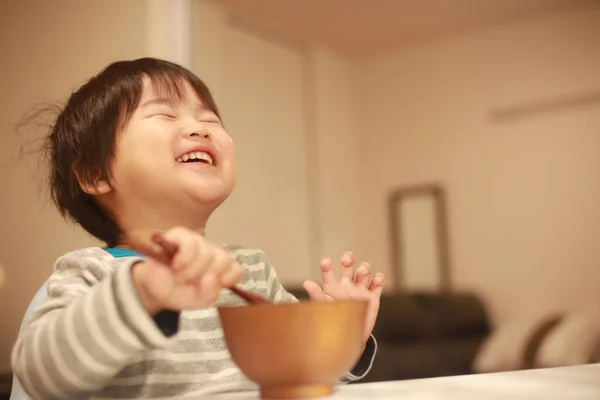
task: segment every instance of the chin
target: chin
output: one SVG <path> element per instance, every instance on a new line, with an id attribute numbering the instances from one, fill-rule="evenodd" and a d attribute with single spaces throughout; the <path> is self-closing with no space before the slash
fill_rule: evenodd
<path id="1" fill-rule="evenodd" d="M 193 192 L 192 196 L 195 202 L 202 204 L 210 205 L 215 208 L 219 206 L 228 198 L 232 191 L 232 190 L 222 186 L 217 186 L 209 185 L 211 186 L 196 187 Z"/>

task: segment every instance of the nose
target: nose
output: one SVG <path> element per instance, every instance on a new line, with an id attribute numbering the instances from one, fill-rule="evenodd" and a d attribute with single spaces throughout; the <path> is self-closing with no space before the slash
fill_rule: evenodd
<path id="1" fill-rule="evenodd" d="M 191 138 L 199 138 L 208 139 L 212 136 L 212 132 L 206 126 L 200 125 L 195 125 L 184 129 L 184 136 L 187 136 Z"/>

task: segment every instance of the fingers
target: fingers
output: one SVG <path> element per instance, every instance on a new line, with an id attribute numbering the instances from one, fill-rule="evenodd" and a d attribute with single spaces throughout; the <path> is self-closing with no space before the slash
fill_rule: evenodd
<path id="1" fill-rule="evenodd" d="M 243 276 L 244 271 L 241 265 L 237 262 L 233 260 L 228 256 L 221 261 L 221 266 L 219 269 L 219 274 L 220 284 L 224 287 L 230 287 L 237 283 Z"/>
<path id="2" fill-rule="evenodd" d="M 173 291 L 173 281 L 168 267 L 151 259 L 137 263 L 132 266 L 132 278 L 134 286 L 141 302 L 145 309 L 152 315 L 160 311 L 161 305 L 165 303 L 171 295 Z"/>
<path id="3" fill-rule="evenodd" d="M 354 268 L 355 260 L 352 252 L 347 251 L 342 254 L 340 260 L 341 266 L 340 277 L 339 281 L 349 281 L 361 287 L 368 288 L 371 282 L 372 274 L 370 264 L 366 262 L 361 263 L 357 269 Z M 324 285 L 327 285 L 338 281 L 333 270 L 332 259 L 327 257 L 321 260 L 320 268 L 322 281 Z"/>
<path id="4" fill-rule="evenodd" d="M 198 284 L 205 274 L 212 274 L 220 286 L 230 286 L 237 282 L 243 275 L 243 270 L 239 264 L 233 260 L 229 254 L 224 250 L 216 247 L 209 243 L 201 236 L 194 232 L 184 228 L 175 228 L 162 235 L 164 241 L 177 251 L 172 256 L 171 266 L 176 272 L 176 280 L 178 284 L 189 282 Z"/>
<path id="5" fill-rule="evenodd" d="M 310 281 L 305 282 L 304 286 L 312 299 L 322 299 L 323 297 L 340 299 L 349 298 L 364 298 L 375 299 L 380 297 L 383 289 L 383 275 L 379 273 L 373 274 L 371 266 L 368 262 L 362 262 L 355 269 L 355 260 L 351 251 L 345 251 L 340 258 L 341 268 L 339 280 L 333 270 L 332 262 L 330 258 L 323 258 L 321 261 L 321 270 L 322 286 Z"/>
<path id="6" fill-rule="evenodd" d="M 206 269 L 206 273 L 214 274 L 218 284 L 222 287 L 228 287 L 232 286 L 242 278 L 244 271 L 241 265 L 236 261 L 225 251 L 219 248 L 213 248 L 214 254 L 212 260 Z"/>
<path id="7" fill-rule="evenodd" d="M 148 310 L 153 312 L 157 309 L 195 309 L 206 305 L 216 300 L 220 293 L 221 289 L 232 286 L 242 278 L 244 271 L 241 265 L 237 262 L 223 249 L 213 245 L 196 232 L 185 228 L 179 227 L 153 235 L 151 244 L 147 244 L 138 240 L 133 241 L 133 245 L 149 258 L 137 267 L 132 269 L 133 278 L 143 302 L 148 297 Z"/>
<path id="8" fill-rule="evenodd" d="M 184 310 L 195 309 L 202 307 L 214 301 L 218 298 L 221 288 L 214 274 L 209 272 L 201 276 L 198 281 L 193 284 L 187 284 L 179 285 L 174 292 L 170 302 L 175 309 L 180 309 Z"/>
<path id="9" fill-rule="evenodd" d="M 311 300 L 316 301 L 323 301 L 327 300 L 327 296 L 324 292 L 321 286 L 317 283 L 313 281 L 305 281 L 303 285 L 304 288 L 308 294 Z"/>
<path id="10" fill-rule="evenodd" d="M 166 263 L 169 264 L 173 256 L 177 253 L 178 249 L 178 245 L 166 239 L 161 232 L 155 232 L 151 237 L 153 244 L 161 248 L 163 255 L 170 261 Z"/>
<path id="11" fill-rule="evenodd" d="M 372 273 L 371 272 L 370 264 L 365 262 L 361 263 L 356 272 L 355 283 L 359 286 L 361 286 L 367 288 L 369 285 Z"/>
<path id="12" fill-rule="evenodd" d="M 347 278 L 352 281 L 354 278 L 354 256 L 349 250 L 342 255 L 340 261 L 342 265 L 340 276 L 342 278 Z"/>
<path id="13" fill-rule="evenodd" d="M 131 249 L 139 253 L 147 256 L 165 265 L 170 265 L 170 257 L 165 253 L 163 248 L 158 244 L 153 242 L 147 243 L 141 240 L 133 240 L 129 245 Z"/>
<path id="14" fill-rule="evenodd" d="M 182 246 L 182 252 L 177 254 L 182 256 L 178 259 L 174 259 L 174 268 L 176 272 L 178 282 L 195 281 L 203 275 L 209 268 L 215 257 L 214 252 L 208 246 L 204 246 L 197 240 L 193 240 L 185 247 Z M 190 249 L 187 248 L 188 245 Z"/>
<path id="15" fill-rule="evenodd" d="M 186 268 L 180 272 L 181 278 L 185 280 L 196 281 L 203 278 L 204 275 L 209 274 L 213 276 L 220 287 L 229 287 L 239 281 L 243 275 L 243 269 L 225 250 L 206 244 L 200 248 L 198 257 Z"/>
<path id="16" fill-rule="evenodd" d="M 331 258 L 323 258 L 321 261 L 320 268 L 322 281 L 324 284 L 331 283 L 335 281 L 335 275 L 333 271 L 333 264 Z"/>
<path id="17" fill-rule="evenodd" d="M 377 273 L 373 278 L 369 286 L 369 290 L 373 292 L 377 295 L 381 295 L 383 288 L 384 282 L 384 278 L 383 274 L 379 273 Z"/>
<path id="18" fill-rule="evenodd" d="M 199 289 L 203 302 L 209 303 L 217 299 L 221 289 L 221 286 L 218 281 L 218 277 L 212 272 L 208 272 L 201 277 L 199 284 Z"/>
<path id="19" fill-rule="evenodd" d="M 198 257 L 198 252 L 200 245 L 197 235 L 190 234 L 191 232 L 183 228 L 174 228 L 164 233 L 163 237 L 166 242 L 172 243 L 178 248 L 171 260 L 171 265 L 174 270 L 180 270 L 187 269 Z"/>

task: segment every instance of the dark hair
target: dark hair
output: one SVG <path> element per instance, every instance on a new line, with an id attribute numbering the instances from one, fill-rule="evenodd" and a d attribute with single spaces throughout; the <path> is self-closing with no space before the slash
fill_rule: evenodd
<path id="1" fill-rule="evenodd" d="M 50 188 L 52 199 L 63 216 L 76 222 L 92 235 L 111 246 L 118 244 L 122 233 L 110 213 L 99 204 L 94 198 L 81 189 L 77 176 L 85 183 L 91 185 L 100 180 L 111 182 L 110 165 L 113 158 L 116 139 L 138 106 L 142 95 L 144 77 L 149 78 L 154 88 L 162 97 L 183 99 L 185 95 L 185 82 L 189 83 L 205 106 L 219 116 L 216 104 L 207 86 L 192 72 L 181 66 L 167 61 L 151 58 L 142 58 L 138 60 L 113 62 L 73 93 L 51 127 L 47 145 L 48 155 L 50 162 Z"/>

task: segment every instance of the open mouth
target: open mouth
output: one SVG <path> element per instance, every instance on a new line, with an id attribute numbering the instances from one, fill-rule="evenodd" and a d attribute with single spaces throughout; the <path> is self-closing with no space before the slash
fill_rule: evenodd
<path id="1" fill-rule="evenodd" d="M 211 155 L 206 152 L 200 151 L 195 151 L 183 155 L 183 156 L 177 158 L 175 161 L 179 163 L 202 163 L 212 165 L 214 165 L 213 158 Z"/>

